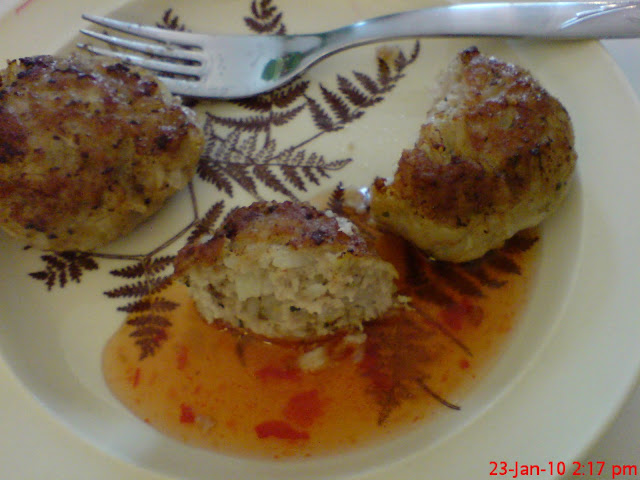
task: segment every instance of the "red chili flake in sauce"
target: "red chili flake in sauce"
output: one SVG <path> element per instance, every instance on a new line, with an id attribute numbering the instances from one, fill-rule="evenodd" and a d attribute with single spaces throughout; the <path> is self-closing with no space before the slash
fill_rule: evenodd
<path id="1" fill-rule="evenodd" d="M 15 13 L 18 14 L 20 14 L 25 8 L 31 4 L 34 0 L 26 0 L 15 9 Z"/>
<path id="2" fill-rule="evenodd" d="M 180 409 L 180 423 L 190 424 L 195 422 L 195 414 L 192 408 L 189 406 L 185 404 L 181 404 Z"/>
<path id="3" fill-rule="evenodd" d="M 254 428 L 259 439 L 270 437 L 273 437 L 281 439 L 294 440 L 305 440 L 309 438 L 309 432 L 297 430 L 287 422 L 280 420 L 271 420 L 260 423 Z"/>
<path id="4" fill-rule="evenodd" d="M 140 368 L 136 368 L 136 369 L 133 376 L 131 381 L 133 388 L 135 388 L 139 385 L 141 376 L 141 370 Z"/>
<path id="5" fill-rule="evenodd" d="M 372 348 L 367 348 L 363 359 L 360 365 L 364 371 L 366 376 L 370 379 L 373 384 L 374 389 L 377 391 L 387 392 L 392 390 L 395 384 L 390 372 L 388 369 L 384 369 L 382 364 L 383 362 L 379 357 L 376 350 Z"/>
<path id="6" fill-rule="evenodd" d="M 311 390 L 294 395 L 290 398 L 284 410 L 285 418 L 290 421 L 302 427 L 310 427 L 316 419 L 320 417 L 323 413 L 323 403 L 320 398 L 318 390 Z"/>
<path id="7" fill-rule="evenodd" d="M 177 369 L 182 370 L 185 368 L 188 362 L 188 355 L 189 351 L 187 346 L 183 345 L 178 348 L 178 349 L 176 353 L 176 359 Z"/>
<path id="8" fill-rule="evenodd" d="M 285 380 L 290 380 L 295 381 L 300 379 L 302 375 L 300 369 L 288 367 L 266 366 L 261 369 L 256 371 L 255 374 L 256 377 L 263 381 L 270 379 Z"/>
<path id="9" fill-rule="evenodd" d="M 483 314 L 482 308 L 465 301 L 464 302 L 452 304 L 441 310 L 439 315 L 441 320 L 450 328 L 453 330 L 460 330 L 463 326 L 465 322 L 467 322 L 474 326 L 478 326 L 481 323 Z"/>
<path id="10" fill-rule="evenodd" d="M 163 330 L 159 330 L 153 338 L 153 341 L 157 344 L 167 339 L 167 333 Z"/>

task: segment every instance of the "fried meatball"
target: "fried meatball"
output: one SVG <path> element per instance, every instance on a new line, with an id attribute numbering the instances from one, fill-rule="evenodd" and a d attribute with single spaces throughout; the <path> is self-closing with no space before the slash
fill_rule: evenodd
<path id="1" fill-rule="evenodd" d="M 375 219 L 383 226 L 409 240 L 438 259 L 459 262 L 475 259 L 498 247 L 520 230 L 537 225 L 558 206 L 566 195 L 577 157 L 574 148 L 574 135 L 569 115 L 561 103 L 551 95 L 523 68 L 483 55 L 475 48 L 469 48 L 459 54 L 445 74 L 440 84 L 441 91 L 421 130 L 415 147 L 402 153 L 393 181 L 377 178 L 371 190 L 371 209 Z"/>
<path id="2" fill-rule="evenodd" d="M 211 239 L 203 243 L 189 244 L 179 252 L 175 262 L 176 275 L 184 279 L 199 311 L 209 323 L 218 320 L 234 327 L 244 328 L 269 338 L 290 339 L 315 339 L 338 331 L 361 329 L 363 322 L 378 317 L 392 305 L 395 288 L 396 269 L 370 250 L 351 222 L 330 212 L 321 212 L 306 203 L 290 202 L 259 202 L 234 210 Z"/>
<path id="3" fill-rule="evenodd" d="M 0 225 L 11 235 L 37 248 L 55 250 L 90 250 L 103 245 L 127 233 L 161 207 L 167 198 L 185 186 L 194 174 L 204 141 L 202 132 L 196 121 L 194 113 L 183 107 L 154 76 L 141 70 L 108 60 L 76 56 L 65 58 L 38 56 L 9 62 L 7 69 L 0 73 Z"/>

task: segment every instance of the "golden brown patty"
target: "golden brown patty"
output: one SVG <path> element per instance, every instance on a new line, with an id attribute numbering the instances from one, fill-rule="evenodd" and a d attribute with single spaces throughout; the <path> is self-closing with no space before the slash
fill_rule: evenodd
<path id="1" fill-rule="evenodd" d="M 559 101 L 551 95 L 523 68 L 481 54 L 474 47 L 460 53 L 443 77 L 440 94 L 430 112 L 414 148 L 403 152 L 392 183 L 380 178 L 376 179 L 372 191 L 372 212 L 379 223 L 410 240 L 440 260 L 465 261 L 480 257 L 489 250 L 501 246 L 503 242 L 520 230 L 536 225 L 559 205 L 566 194 L 576 161 L 572 126 L 568 113 Z"/>
<path id="2" fill-rule="evenodd" d="M 151 75 L 120 63 L 83 57 L 57 58 L 50 56 L 39 56 L 9 62 L 8 68 L 0 73 L 0 223 L 8 233 L 38 248 L 58 250 L 89 250 L 105 244 L 127 233 L 161 207 L 167 198 L 186 185 L 193 175 L 203 144 L 203 137 L 192 112 L 180 106 L 169 92 Z"/>
<path id="3" fill-rule="evenodd" d="M 210 322 L 218 320 L 272 338 L 312 339 L 342 330 L 359 330 L 363 322 L 378 317 L 391 306 L 395 289 L 394 280 L 397 274 L 394 268 L 369 249 L 353 223 L 330 212 L 321 212 L 307 204 L 295 202 L 259 202 L 233 211 L 213 238 L 205 243 L 188 245 L 180 251 L 175 262 L 176 274 L 186 280 L 192 297 L 203 316 Z"/>

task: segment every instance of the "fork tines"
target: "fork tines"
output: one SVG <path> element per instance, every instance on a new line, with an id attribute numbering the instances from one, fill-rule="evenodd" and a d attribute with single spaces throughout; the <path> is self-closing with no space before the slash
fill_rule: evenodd
<path id="1" fill-rule="evenodd" d="M 107 49 L 80 42 L 77 46 L 92 53 L 117 58 L 125 62 L 159 72 L 186 77 L 199 78 L 204 61 L 204 57 L 199 47 L 198 35 L 185 32 L 175 32 L 170 30 L 91 15 L 83 15 L 84 19 L 98 25 L 122 32 L 132 36 L 152 40 L 159 43 L 143 42 L 85 29 L 79 30 L 83 34 L 118 48 L 149 55 L 145 56 L 134 55 L 114 49 Z"/>

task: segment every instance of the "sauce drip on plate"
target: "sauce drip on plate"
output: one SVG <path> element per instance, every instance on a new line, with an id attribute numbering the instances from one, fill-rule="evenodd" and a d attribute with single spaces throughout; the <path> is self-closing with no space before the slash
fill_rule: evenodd
<path id="1" fill-rule="evenodd" d="M 138 417 L 160 431 L 183 442 L 229 454 L 263 458 L 296 458 L 341 453 L 395 436 L 449 408 L 464 408 L 464 390 L 472 385 L 498 355 L 527 299 L 527 289 L 535 269 L 537 234 L 535 230 L 523 231 L 499 249 L 474 262 L 459 265 L 434 261 L 402 239 L 372 230 L 367 233 L 382 257 L 393 263 L 399 273 L 399 304 L 382 318 L 366 324 L 363 332 L 346 333 L 316 342 L 275 342 L 203 321 L 189 297 L 186 288 L 176 282 L 149 300 L 149 304 L 178 306 L 168 311 L 156 310 L 162 344 L 150 355 L 142 355 L 136 341 L 140 318 L 151 313 L 133 313 L 106 345 L 103 356 L 104 375 L 113 394 Z"/>

